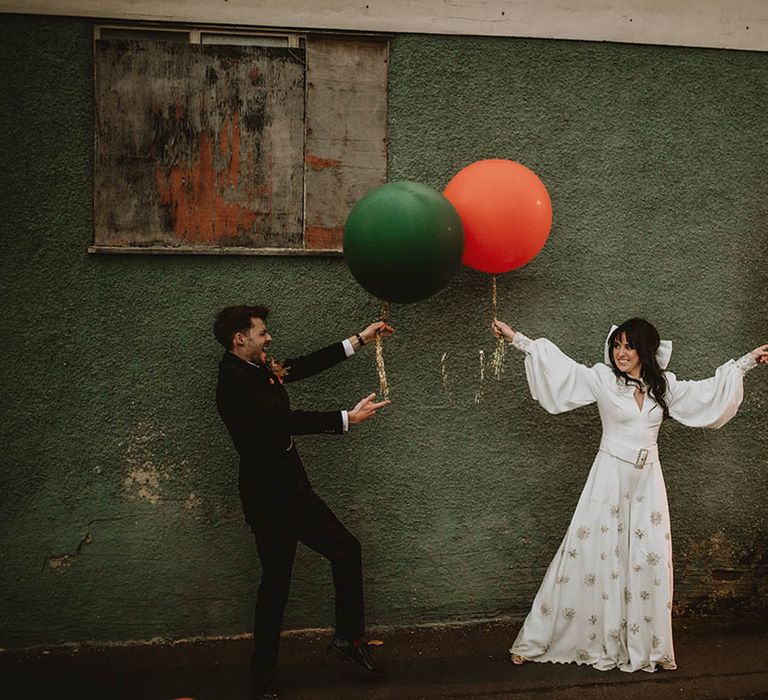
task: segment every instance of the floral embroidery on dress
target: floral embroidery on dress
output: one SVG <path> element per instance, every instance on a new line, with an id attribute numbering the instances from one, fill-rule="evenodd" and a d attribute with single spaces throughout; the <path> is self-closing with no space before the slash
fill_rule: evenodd
<path id="1" fill-rule="evenodd" d="M 543 616 L 548 616 L 551 614 L 552 610 L 552 606 L 547 603 L 542 603 L 540 607 L 540 611 Z"/>
<path id="2" fill-rule="evenodd" d="M 735 366 L 744 374 L 745 374 L 756 366 L 757 362 L 751 353 L 747 353 L 734 362 Z"/>
<path id="3" fill-rule="evenodd" d="M 634 533 L 635 537 L 642 540 L 645 536 L 645 531 L 639 528 L 637 528 Z"/>
<path id="4" fill-rule="evenodd" d="M 635 572 L 639 572 L 642 570 L 642 566 L 639 564 L 635 564 L 634 566 L 633 564 L 633 569 Z"/>
<path id="5" fill-rule="evenodd" d="M 569 607 L 568 607 L 563 610 L 563 615 L 564 619 L 568 621 L 572 621 L 575 617 L 576 613 L 574 609 Z"/>
<path id="6" fill-rule="evenodd" d="M 659 647 L 661 639 L 655 634 L 652 635 L 652 640 L 651 644 L 653 649 L 657 649 Z"/>
<path id="7" fill-rule="evenodd" d="M 654 586 L 659 587 L 661 586 L 661 579 L 657 578 L 655 578 L 653 584 L 654 582 Z"/>
<path id="8" fill-rule="evenodd" d="M 620 534 L 621 533 L 624 531 L 624 524 L 620 522 L 619 524 L 618 522 L 617 530 Z"/>
<path id="9" fill-rule="evenodd" d="M 577 549 L 573 548 L 568 550 L 568 556 L 571 558 L 577 558 L 578 554 L 578 553 Z"/>
<path id="10" fill-rule="evenodd" d="M 584 584 L 587 586 L 592 586 L 596 583 L 596 578 L 595 574 L 589 573 L 584 576 Z"/>
<path id="11" fill-rule="evenodd" d="M 582 648 L 576 649 L 576 657 L 577 661 L 584 662 L 588 661 L 590 657 L 588 651 Z"/>
<path id="12" fill-rule="evenodd" d="M 636 634 L 640 631 L 640 627 L 637 623 L 633 623 L 629 628 L 629 630 L 632 634 Z"/>
<path id="13" fill-rule="evenodd" d="M 565 575 L 564 576 L 560 576 L 556 578 L 556 583 L 559 584 L 566 584 L 569 582 L 570 578 L 569 576 Z"/>
<path id="14" fill-rule="evenodd" d="M 663 518 L 662 514 L 658 511 L 654 511 L 650 514 L 650 518 L 652 525 L 658 525 L 662 523 Z"/>
<path id="15" fill-rule="evenodd" d="M 618 517 L 618 516 L 620 512 L 620 507 L 617 505 L 610 507 L 610 512 L 612 517 Z"/>
<path id="16" fill-rule="evenodd" d="M 624 599 L 626 603 L 628 603 L 632 601 L 632 594 L 630 590 L 626 587 L 624 589 Z"/>
<path id="17" fill-rule="evenodd" d="M 646 559 L 647 563 L 654 566 L 659 563 L 660 559 L 659 555 L 654 552 L 647 552 Z"/>
<path id="18" fill-rule="evenodd" d="M 642 503 L 644 499 L 644 497 L 642 494 L 636 496 L 635 499 L 638 503 Z"/>
<path id="19" fill-rule="evenodd" d="M 610 598 L 609 594 L 604 592 L 605 593 L 602 593 L 601 597 L 603 601 L 608 601 Z"/>
<path id="20" fill-rule="evenodd" d="M 609 531 L 609 527 L 606 525 L 601 525 L 600 529 L 603 534 L 605 534 Z"/>
<path id="21" fill-rule="evenodd" d="M 649 615 L 645 615 L 644 617 L 644 621 L 648 624 L 652 623 L 652 617 Z"/>
<path id="22" fill-rule="evenodd" d="M 600 555 L 600 559 L 604 561 L 605 560 L 607 559 L 607 553 L 603 552 L 601 552 Z"/>
<path id="23" fill-rule="evenodd" d="M 595 641 L 597 636 L 598 635 L 594 632 L 592 633 L 591 633 L 589 637 L 590 641 Z"/>
<path id="24" fill-rule="evenodd" d="M 597 622 L 598 618 L 596 614 L 592 614 L 588 619 L 588 620 L 591 625 L 595 625 Z"/>
<path id="25" fill-rule="evenodd" d="M 579 540 L 586 540 L 590 536 L 591 532 L 590 528 L 585 526 L 580 526 L 577 530 L 576 534 Z"/>
<path id="26" fill-rule="evenodd" d="M 640 591 L 640 596 L 643 601 L 647 601 L 650 597 L 650 593 L 645 590 Z"/>
<path id="27" fill-rule="evenodd" d="M 516 331 L 511 343 L 515 348 L 524 352 L 530 352 L 534 345 L 534 341 L 524 335 L 520 332 Z"/>
<path id="28" fill-rule="evenodd" d="M 615 642 L 619 642 L 621 638 L 620 631 L 618 630 L 611 630 L 609 634 L 610 638 Z"/>
<path id="29" fill-rule="evenodd" d="M 614 580 L 618 580 L 620 576 L 618 571 L 612 571 L 611 574 L 611 578 Z"/>

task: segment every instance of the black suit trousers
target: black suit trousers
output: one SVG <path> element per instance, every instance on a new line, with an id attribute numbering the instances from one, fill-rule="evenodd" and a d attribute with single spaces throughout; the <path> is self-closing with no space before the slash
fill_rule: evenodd
<path id="1" fill-rule="evenodd" d="M 336 637 L 349 640 L 359 639 L 364 634 L 364 610 L 361 553 L 359 541 L 346 529 L 323 500 L 310 489 L 299 488 L 288 496 L 283 490 L 282 498 L 270 499 L 250 513 L 248 519 L 255 538 L 262 569 L 262 576 L 255 607 L 253 668 L 258 672 L 274 668 L 277 659 L 284 611 L 288 596 L 297 542 L 301 542 L 330 561 L 335 589 Z"/>

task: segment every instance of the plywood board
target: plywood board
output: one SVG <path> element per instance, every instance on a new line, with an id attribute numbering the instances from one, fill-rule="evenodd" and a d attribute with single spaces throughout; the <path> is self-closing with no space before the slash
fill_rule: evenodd
<path id="1" fill-rule="evenodd" d="M 309 36 L 307 42 L 307 109 L 305 165 L 306 169 L 306 218 L 305 247 L 341 249 L 343 226 L 351 207 L 369 190 L 385 182 L 387 177 L 387 100 L 388 44 L 386 39 L 355 39 L 348 37 Z"/>
<path id="2" fill-rule="evenodd" d="M 208 46 L 119 40 L 95 41 L 96 129 L 94 242 L 96 246 L 301 247 L 303 243 L 304 50 L 253 46 Z"/>

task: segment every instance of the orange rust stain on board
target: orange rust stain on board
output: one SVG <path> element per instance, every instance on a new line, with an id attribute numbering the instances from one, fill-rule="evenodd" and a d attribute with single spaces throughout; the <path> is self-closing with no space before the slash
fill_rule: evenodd
<path id="1" fill-rule="evenodd" d="M 330 228 L 308 225 L 305 230 L 305 247 L 309 249 L 335 249 L 342 250 L 343 230 L 341 227 Z"/>
<path id="2" fill-rule="evenodd" d="M 239 120 L 239 115 L 236 113 L 233 118 L 232 127 L 232 143 L 229 167 L 229 179 L 231 186 L 236 188 L 238 186 L 241 160 L 240 152 L 241 151 Z"/>
<path id="3" fill-rule="evenodd" d="M 239 122 L 236 115 L 231 124 L 226 122 L 219 135 L 220 143 L 225 140 L 227 147 L 222 154 L 231 156 L 225 169 L 217 174 L 214 162 L 214 149 L 210 135 L 204 131 L 200 136 L 198 158 L 189 168 L 174 166 L 167 173 L 157 167 L 155 174 L 156 184 L 162 203 L 170 207 L 175 236 L 182 241 L 197 243 L 214 243 L 226 237 L 236 236 L 251 229 L 255 221 L 269 215 L 258 213 L 240 205 L 228 203 L 224 198 L 224 190 L 237 186 L 239 180 L 240 152 Z M 230 143 L 230 127 L 232 135 Z"/>
<path id="4" fill-rule="evenodd" d="M 321 170 L 334 167 L 341 165 L 341 160 L 335 159 L 325 159 L 309 154 L 305 155 L 305 163 L 314 170 Z"/>

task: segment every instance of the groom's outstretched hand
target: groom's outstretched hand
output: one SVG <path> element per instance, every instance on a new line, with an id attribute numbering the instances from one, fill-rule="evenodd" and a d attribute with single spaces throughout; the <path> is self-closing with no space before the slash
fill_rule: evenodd
<path id="1" fill-rule="evenodd" d="M 375 416 L 377 410 L 391 404 L 389 400 L 378 402 L 374 401 L 376 394 L 371 393 L 356 404 L 354 408 L 348 412 L 348 416 L 349 424 L 357 424 L 367 420 Z"/>
<path id="2" fill-rule="evenodd" d="M 378 321 L 371 324 L 360 333 L 364 343 L 367 344 L 374 342 L 377 336 L 384 338 L 388 337 L 394 333 L 394 328 L 382 321 Z"/>

